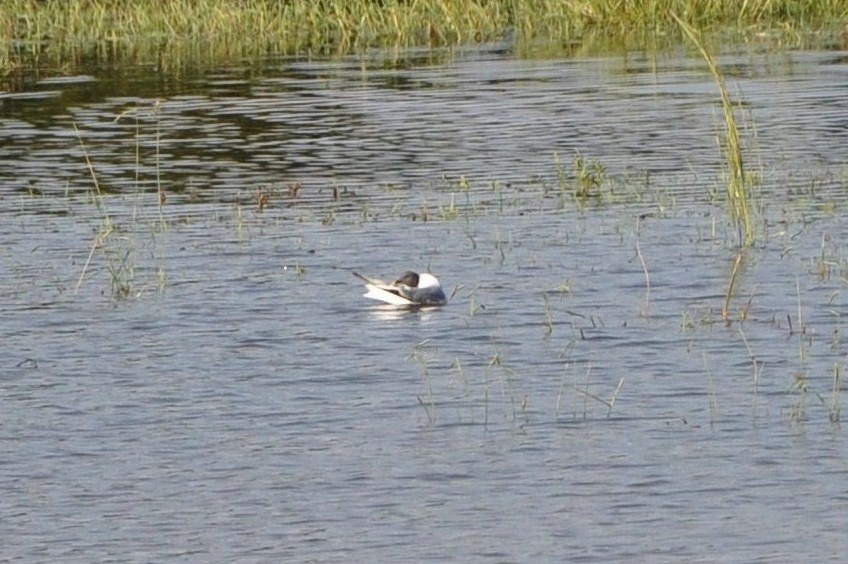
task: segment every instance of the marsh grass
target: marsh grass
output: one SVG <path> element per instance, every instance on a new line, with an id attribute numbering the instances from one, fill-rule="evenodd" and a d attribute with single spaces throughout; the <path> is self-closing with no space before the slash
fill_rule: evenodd
<path id="1" fill-rule="evenodd" d="M 765 364 L 762 360 L 761 362 L 754 353 L 745 333 L 740 326 L 739 333 L 741 338 L 744 343 L 752 365 L 753 385 L 753 391 L 756 395 L 759 389 L 759 384 L 761 379 Z"/>
<path id="2" fill-rule="evenodd" d="M 716 420 L 718 416 L 718 406 L 715 383 L 712 371 L 709 364 L 709 359 L 707 354 L 703 352 L 703 360 L 709 383 L 709 394 L 708 409 L 711 428 L 714 428 Z"/>
<path id="3" fill-rule="evenodd" d="M 468 315 L 469 319 L 473 318 L 477 314 L 486 310 L 486 306 L 478 298 L 479 284 L 468 293 L 468 305 L 469 303 Z M 457 286 L 453 291 L 449 299 L 452 300 L 461 287 Z"/>
<path id="4" fill-rule="evenodd" d="M 606 169 L 600 162 L 592 160 L 587 160 L 579 151 L 575 151 L 573 158 L 573 166 L 575 178 L 575 187 L 574 194 L 577 199 L 582 200 L 593 198 L 600 197 L 602 187 L 606 181 Z"/>
<path id="5" fill-rule="evenodd" d="M 841 419 L 841 409 L 840 394 L 842 383 L 842 370 L 838 364 L 834 364 L 831 389 L 831 398 L 829 406 L 829 420 L 833 423 L 838 423 Z"/>
<path id="6" fill-rule="evenodd" d="M 592 364 L 587 364 L 584 381 L 582 386 L 575 383 L 572 387 L 575 393 L 583 397 L 582 410 L 582 419 L 585 420 L 589 418 L 589 400 L 599 403 L 607 408 L 606 417 L 610 419 L 614 407 L 619 395 L 625 380 L 624 376 L 620 379 L 609 400 L 606 399 L 590 391 Z M 564 379 L 557 396 L 556 408 L 557 418 L 559 413 L 561 400 L 564 389 Z"/>
<path id="7" fill-rule="evenodd" d="M 744 254 L 741 252 L 736 255 L 729 279 L 721 314 L 722 318 L 726 323 L 730 323 L 730 304 L 739 271 L 744 262 Z"/>
<path id="8" fill-rule="evenodd" d="M 135 264 L 132 255 L 132 249 L 128 247 L 119 246 L 107 249 L 107 268 L 110 278 L 111 295 L 117 298 L 127 298 L 131 296 L 133 292 L 133 283 L 135 268 Z"/>
<path id="9" fill-rule="evenodd" d="M 587 367 L 585 388 L 575 387 L 575 391 L 584 396 L 584 404 L 583 419 L 588 419 L 588 400 L 591 399 L 603 405 L 607 408 L 606 417 L 610 419 L 614 407 L 625 380 L 624 376 L 620 379 L 609 400 L 607 400 L 589 391 L 589 375 L 591 371 L 591 367 Z"/>
<path id="10" fill-rule="evenodd" d="M 561 355 L 565 360 L 562 377 L 557 388 L 554 410 L 556 420 L 560 419 L 563 408 L 563 402 L 566 390 L 570 388 L 575 394 L 575 410 L 572 414 L 572 418 L 585 420 L 589 418 L 589 400 L 606 407 L 606 418 L 610 418 L 621 393 L 625 381 L 624 377 L 620 378 L 609 399 L 605 398 L 590 390 L 592 369 L 592 364 L 587 362 L 583 383 L 578 383 L 576 374 L 573 382 L 568 386 L 568 375 L 570 371 L 571 364 L 568 359 L 576 345 L 576 341 L 570 341 L 566 346 Z M 578 397 L 582 397 L 582 414 L 578 415 L 577 410 L 578 406 L 576 401 Z"/>
<path id="11" fill-rule="evenodd" d="M 518 420 L 518 410 L 520 409 L 522 415 L 525 423 L 529 423 L 529 415 L 527 410 L 529 399 L 527 395 L 520 394 L 516 387 L 515 380 L 517 374 L 507 363 L 502 353 L 496 351 L 489 360 L 487 365 L 490 370 L 497 370 L 499 376 L 498 380 L 500 384 L 501 397 L 504 407 L 509 406 L 509 411 L 504 414 L 507 419 L 513 423 Z M 516 400 L 520 397 L 520 401 Z"/>
<path id="12" fill-rule="evenodd" d="M 440 205 L 439 208 L 441 219 L 444 221 L 453 221 L 457 219 L 460 215 L 460 211 L 456 203 L 454 194 L 452 193 L 450 196 L 450 201 L 448 205 L 444 206 Z"/>
<path id="13" fill-rule="evenodd" d="M 605 166 L 598 161 L 585 158 L 579 151 L 575 151 L 572 157 L 571 170 L 567 169 L 558 153 L 554 152 L 554 171 L 557 190 L 560 200 L 559 207 L 564 209 L 566 201 L 573 200 L 581 207 L 591 201 L 600 202 L 607 195 L 604 190 L 612 185 L 607 175 Z"/>
<path id="14" fill-rule="evenodd" d="M 461 360 L 458 356 L 446 369 L 448 374 L 458 375 L 461 381 L 461 388 L 447 398 L 437 399 L 434 386 L 443 386 L 446 380 L 443 373 L 433 365 L 439 356 L 439 351 L 431 345 L 430 340 L 425 340 L 415 345 L 407 359 L 418 365 L 426 391 L 415 396 L 417 404 L 423 409 L 428 425 L 435 425 L 439 420 L 439 413 L 444 413 L 451 402 L 450 396 L 462 397 L 462 402 L 472 409 L 471 415 L 466 420 L 458 411 L 457 416 L 459 421 L 476 421 L 473 410 L 476 402 L 472 401 L 472 392 L 470 388 L 470 378 L 466 373 Z M 500 403 L 503 409 L 504 420 L 513 423 L 523 419 L 522 426 L 530 421 L 530 399 L 528 395 L 520 393 L 515 384 L 516 372 L 508 366 L 501 352 L 496 352 L 485 361 L 481 384 L 482 390 L 483 425 L 488 427 L 490 416 L 490 387 L 497 384 L 500 389 Z M 455 377 L 448 380 L 456 381 Z"/>
<path id="15" fill-rule="evenodd" d="M 791 421 L 796 422 L 802 421 L 806 418 L 807 408 L 807 397 L 809 390 L 809 384 L 807 366 L 807 360 L 808 354 L 805 339 L 806 332 L 806 327 L 803 320 L 803 316 L 800 286 L 800 280 L 796 277 L 796 282 L 798 341 L 798 360 L 799 366 L 792 383 L 789 387 L 788 393 L 794 393 L 796 397 L 794 403 L 790 406 L 789 417 Z M 791 320 L 789 316 L 790 326 L 790 338 L 795 332 L 792 327 Z"/>
<path id="16" fill-rule="evenodd" d="M 642 267 L 646 285 L 644 307 L 640 313 L 644 318 L 650 315 L 651 295 L 651 280 L 647 265 L 643 255 L 639 241 L 640 227 L 637 221 L 635 244 L 635 251 Z"/>
<path id="17" fill-rule="evenodd" d="M 486 42 L 505 37 L 523 53 L 545 50 L 573 52 L 585 45 L 601 44 L 607 52 L 612 44 L 651 50 L 675 41 L 676 27 L 670 11 L 685 15 L 696 28 L 727 34 L 730 29 L 744 39 L 757 38 L 767 29 L 780 36 L 777 43 L 797 42 L 804 29 L 840 30 L 848 18 L 841 3 L 827 0 L 751 0 L 741 3 L 735 0 L 649 0 L 634 3 L 615 0 L 472 0 L 465 2 L 438 0 L 307 0 L 234 2 L 230 0 L 175 0 L 159 3 L 118 0 L 95 2 L 88 0 L 4 0 L 0 15 L 0 70 L 11 71 L 24 64 L 70 69 L 93 58 L 103 60 L 156 61 L 163 72 L 178 72 L 196 63 L 284 55 L 342 55 L 374 48 L 402 49 L 421 46 L 434 47 Z"/>
<path id="18" fill-rule="evenodd" d="M 429 340 L 425 340 L 415 345 L 412 353 L 408 356 L 408 360 L 414 361 L 420 368 L 427 391 L 426 397 L 417 394 L 416 398 L 418 403 L 423 409 L 427 417 L 428 423 L 432 425 L 436 422 L 436 405 L 432 385 L 430 370 L 430 364 L 435 357 L 433 352 L 428 349 Z"/>
<path id="19" fill-rule="evenodd" d="M 103 199 L 103 195 L 94 166 L 84 141 L 75 121 L 73 127 L 92 181 L 91 196 L 101 219 L 100 224 L 90 246 L 88 255 L 75 287 L 74 294 L 78 293 L 94 256 L 95 252 L 106 245 L 115 230 L 115 226 L 111 219 Z M 114 276 L 112 274 L 113 290 L 115 289 Z"/>
<path id="20" fill-rule="evenodd" d="M 553 333 L 554 328 L 554 324 L 553 315 L 549 299 L 546 293 L 542 295 L 545 308 L 544 320 L 543 324 L 546 337 L 550 337 Z"/>
<path id="21" fill-rule="evenodd" d="M 163 185 L 161 173 L 161 142 L 162 138 L 161 121 L 163 100 L 157 99 L 149 105 L 131 108 L 117 115 L 113 121 L 117 124 L 128 117 L 134 119 L 134 177 L 137 195 L 140 191 L 142 168 L 141 150 L 143 133 L 142 124 L 148 121 L 152 121 L 154 128 L 154 148 L 155 152 L 154 161 L 155 179 L 157 206 L 159 225 L 161 231 L 165 231 L 166 225 L 163 209 L 167 201 L 167 197 Z"/>
<path id="22" fill-rule="evenodd" d="M 103 190 L 93 161 L 77 124 L 72 124 L 91 180 L 90 196 L 96 208 L 99 222 L 73 293 L 78 294 L 98 253 L 104 258 L 109 280 L 110 295 L 116 299 L 139 297 L 150 287 L 136 287 L 136 263 L 139 247 L 137 240 L 133 234 L 140 223 L 145 225 L 143 212 L 139 212 L 138 198 L 141 191 L 141 141 L 145 119 L 152 119 L 154 131 L 157 220 L 149 223 L 154 248 L 150 249 L 156 263 L 153 286 L 159 293 L 163 292 L 167 283 L 167 276 L 156 248 L 158 236 L 165 232 L 168 225 L 163 210 L 166 200 L 165 191 L 160 172 L 161 105 L 158 99 L 151 107 L 135 108 L 122 113 L 115 118 L 115 124 L 128 117 L 135 118 L 135 169 L 136 199 L 130 223 L 118 225 L 109 212 L 106 195 Z"/>
<path id="23" fill-rule="evenodd" d="M 743 150 L 739 131 L 734 112 L 734 105 L 731 99 L 723 76 L 713 56 L 706 47 L 700 32 L 672 12 L 672 16 L 703 57 L 718 88 L 720 95 L 725 126 L 724 138 L 720 144 L 724 149 L 725 162 L 728 170 L 728 178 L 726 184 L 726 198 L 729 214 L 737 228 L 741 245 L 750 246 L 754 241 L 754 233 L 750 208 L 750 188 L 744 165 Z"/>

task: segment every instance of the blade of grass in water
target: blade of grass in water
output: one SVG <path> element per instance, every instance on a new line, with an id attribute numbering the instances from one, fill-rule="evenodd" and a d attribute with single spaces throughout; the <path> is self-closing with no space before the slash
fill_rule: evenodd
<path id="1" fill-rule="evenodd" d="M 714 58 L 704 45 L 699 32 L 672 12 L 672 17 L 677 21 L 681 28 L 697 48 L 705 60 L 712 75 L 720 94 L 725 125 L 724 149 L 728 175 L 726 190 L 728 210 L 740 233 L 741 242 L 746 246 L 752 244 L 754 240 L 754 236 L 750 210 L 750 192 L 746 177 L 739 132 L 734 113 L 734 107 L 725 83 L 724 78 Z"/>

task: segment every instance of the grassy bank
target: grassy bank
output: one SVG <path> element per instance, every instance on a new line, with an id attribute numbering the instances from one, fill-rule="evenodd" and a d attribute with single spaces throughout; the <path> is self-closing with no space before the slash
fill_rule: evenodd
<path id="1" fill-rule="evenodd" d="M 446 45 L 490 41 L 511 32 L 519 43 L 573 44 L 592 36 L 605 37 L 637 48 L 650 37 L 678 38 L 681 31 L 669 14 L 674 11 L 691 24 L 706 31 L 755 35 L 767 30 L 787 34 L 814 31 L 844 32 L 848 19 L 848 3 L 831 0 L 577 0 L 385 0 L 174 0 L 165 3 L 129 0 L 5 0 L 0 7 L 0 68 L 9 69 L 28 64 L 72 65 L 83 58 L 104 57 L 110 60 L 141 60 L 173 56 L 211 59 L 279 54 L 338 55 L 373 48 Z"/>

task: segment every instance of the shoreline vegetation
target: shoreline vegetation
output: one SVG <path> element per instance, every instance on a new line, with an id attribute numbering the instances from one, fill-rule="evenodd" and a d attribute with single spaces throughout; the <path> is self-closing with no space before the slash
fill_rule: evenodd
<path id="1" fill-rule="evenodd" d="M 740 42 L 765 41 L 777 48 L 798 48 L 813 44 L 848 45 L 848 3 L 825 0 L 551 0 L 178 0 L 166 2 L 141 2 L 134 0 L 4 0 L 0 13 L 0 75 L 19 69 L 59 68 L 68 71 L 93 60 L 112 64 L 158 61 L 166 65 L 178 65 L 188 60 L 211 61 L 278 56 L 333 57 L 365 52 L 370 49 L 397 49 L 445 47 L 510 40 L 519 53 L 539 50 L 567 55 L 615 48 L 655 50 L 686 43 L 672 12 L 706 36 L 733 37 Z"/>

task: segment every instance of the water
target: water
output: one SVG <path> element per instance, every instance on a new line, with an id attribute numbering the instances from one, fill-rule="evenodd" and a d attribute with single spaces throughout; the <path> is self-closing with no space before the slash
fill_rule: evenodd
<path id="1" fill-rule="evenodd" d="M 721 314 L 739 248 L 721 202 L 721 157 L 714 140 L 721 123 L 715 88 L 700 61 L 678 57 L 519 61 L 499 53 L 473 51 L 394 67 L 381 61 L 275 62 L 258 69 L 230 68 L 161 81 L 143 68 L 45 80 L 0 96 L 0 249 L 2 432 L 0 531 L 3 558 L 10 561 L 624 561 L 772 561 L 837 559 L 844 553 L 846 452 L 833 373 L 844 371 L 841 319 L 845 275 L 845 57 L 838 52 L 727 55 L 720 60 L 736 96 L 744 99 L 751 169 L 757 173 L 758 243 L 742 253 L 726 324 Z M 432 269 L 453 296 L 445 309 L 390 313 L 366 302 L 352 270 L 389 278 L 408 268 Z M 571 178 L 574 152 L 604 167 L 600 197 L 582 201 L 559 189 L 555 159 Z M 95 199 L 88 155 L 103 196 Z M 167 198 L 159 209 L 157 173 Z"/>

